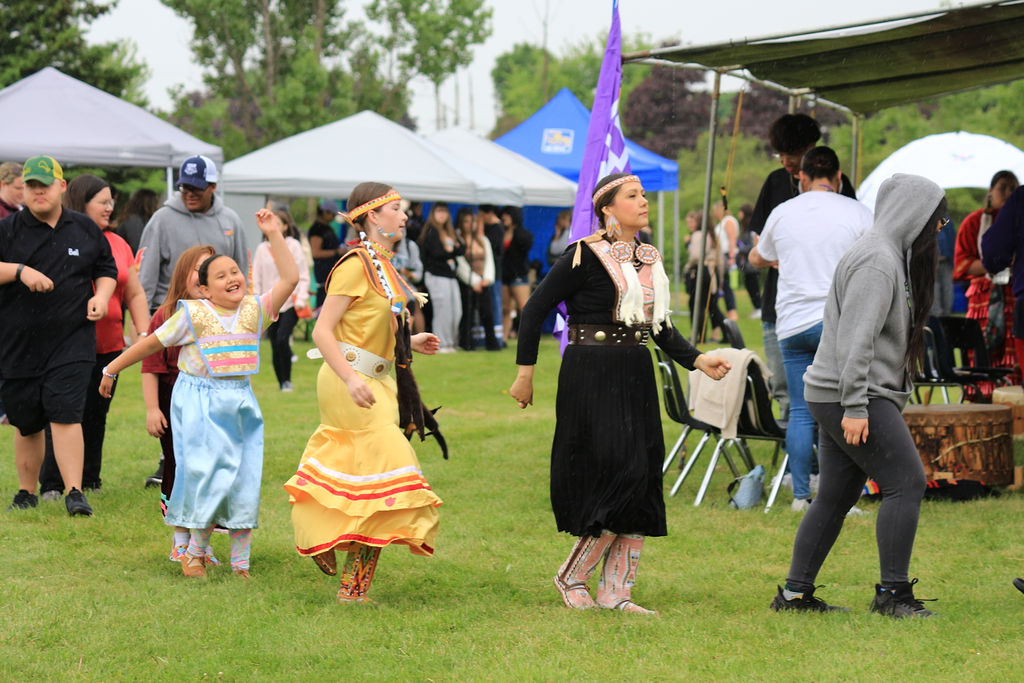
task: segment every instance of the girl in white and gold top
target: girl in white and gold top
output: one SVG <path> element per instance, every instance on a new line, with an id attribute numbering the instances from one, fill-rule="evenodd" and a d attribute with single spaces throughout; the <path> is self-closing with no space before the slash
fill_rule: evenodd
<path id="1" fill-rule="evenodd" d="M 244 273 L 231 257 L 213 254 L 199 266 L 199 288 L 204 300 L 179 300 L 178 309 L 155 333 L 139 341 L 104 368 L 100 393 L 107 396 L 120 371 L 167 346 L 182 346 L 178 362 L 180 372 L 172 393 L 171 418 L 177 467 L 165 523 L 190 529 L 189 547 L 181 563 L 186 577 L 205 577 L 205 557 L 214 525 L 228 528 L 231 538 L 231 564 L 235 574 L 248 579 L 251 531 L 257 526 L 263 454 L 263 419 L 248 378 L 259 370 L 259 336 L 275 319 L 298 281 L 298 272 L 283 236 L 283 222 L 273 213 L 263 208 L 256 215 L 260 229 L 267 236 L 281 279 L 263 296 L 248 295 Z"/>

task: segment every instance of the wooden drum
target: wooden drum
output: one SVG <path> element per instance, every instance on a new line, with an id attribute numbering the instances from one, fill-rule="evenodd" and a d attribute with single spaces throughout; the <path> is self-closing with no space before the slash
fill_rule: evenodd
<path id="1" fill-rule="evenodd" d="M 1012 415 L 1010 406 L 1000 405 L 971 404 L 933 405 L 908 405 L 902 413 L 920 454 L 928 479 L 962 479 L 979 481 L 989 485 L 1007 485 L 1013 483 L 1013 462 Z"/>
<path id="2" fill-rule="evenodd" d="M 992 404 L 1006 405 L 1011 407 L 1013 422 L 1013 434 L 1015 437 L 1020 436 L 1024 436 L 1024 387 L 1018 386 L 997 387 L 993 390 L 992 399 Z"/>

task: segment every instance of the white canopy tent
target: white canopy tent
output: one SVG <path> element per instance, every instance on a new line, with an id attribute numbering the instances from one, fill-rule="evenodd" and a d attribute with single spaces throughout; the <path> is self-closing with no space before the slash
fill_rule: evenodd
<path id="1" fill-rule="evenodd" d="M 927 177 L 944 189 L 967 187 L 987 189 L 993 175 L 1000 170 L 1006 169 L 1014 172 L 1020 177 L 1024 177 L 1024 151 L 1002 140 L 991 136 L 960 131 L 927 136 L 911 142 L 897 150 L 878 165 L 865 179 L 857 191 L 857 198 L 873 210 L 878 189 L 882 182 L 896 173 L 911 173 Z"/>
<path id="2" fill-rule="evenodd" d="M 276 142 L 225 164 L 220 187 L 229 194 L 344 197 L 360 182 L 374 180 L 391 184 L 410 200 L 523 205 L 523 186 L 500 176 L 483 166 L 438 146 L 408 129 L 371 111 L 364 111 L 348 117 Z"/>
<path id="3" fill-rule="evenodd" d="M 577 184 L 515 152 L 464 129 L 451 128 L 429 135 L 427 139 L 454 154 L 471 159 L 500 175 L 521 184 L 523 188 L 523 205 L 538 206 L 568 207 L 574 205 L 577 188 Z"/>
<path id="4" fill-rule="evenodd" d="M 203 154 L 220 164 L 223 159 L 221 148 L 198 139 L 139 107 L 67 75 L 52 67 L 48 67 L 0 90 L 0 118 L 7 133 L 0 138 L 0 159 L 22 161 L 34 155 L 49 154 L 63 164 L 175 168 L 190 155 Z"/>

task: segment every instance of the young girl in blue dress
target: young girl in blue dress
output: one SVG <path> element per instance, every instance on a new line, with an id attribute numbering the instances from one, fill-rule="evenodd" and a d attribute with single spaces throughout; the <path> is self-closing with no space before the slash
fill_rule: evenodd
<path id="1" fill-rule="evenodd" d="M 232 258 L 217 253 L 202 262 L 198 271 L 201 300 L 179 300 L 177 311 L 156 332 L 138 342 L 105 367 L 99 393 L 108 396 L 119 371 L 168 346 L 182 346 L 178 362 L 180 372 L 172 393 L 170 416 L 177 469 L 165 521 L 168 525 L 189 528 L 189 544 L 181 563 L 185 576 L 204 577 L 210 536 L 216 524 L 229 529 L 231 541 L 231 565 L 236 575 L 248 578 L 252 528 L 257 526 L 263 454 L 263 419 L 248 378 L 259 370 L 259 336 L 275 319 L 298 281 L 298 272 L 283 236 L 284 225 L 273 212 L 263 209 L 256 214 L 260 230 L 266 235 L 281 279 L 263 296 L 248 295 L 244 274 Z"/>

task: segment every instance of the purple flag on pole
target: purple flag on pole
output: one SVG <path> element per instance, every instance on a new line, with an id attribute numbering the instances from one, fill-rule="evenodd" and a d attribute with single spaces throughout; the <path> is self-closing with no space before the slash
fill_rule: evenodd
<path id="1" fill-rule="evenodd" d="M 591 111 L 570 232 L 570 240 L 574 241 L 590 235 L 594 230 L 596 224 L 592 199 L 592 194 L 597 181 L 610 173 L 630 171 L 627 151 L 618 113 L 621 84 L 621 31 L 617 0 L 613 0 L 611 25 Z M 561 346 L 564 352 L 568 334 L 567 327 L 561 332 Z M 559 307 L 561 315 L 566 316 L 565 306 L 563 302 Z"/>
<path id="2" fill-rule="evenodd" d="M 621 32 L 617 0 L 613 0 L 612 21 L 591 112 L 570 233 L 572 240 L 584 238 L 593 232 L 594 222 L 592 194 L 597 181 L 609 173 L 630 171 L 627 152 L 618 114 L 621 83 Z"/>

